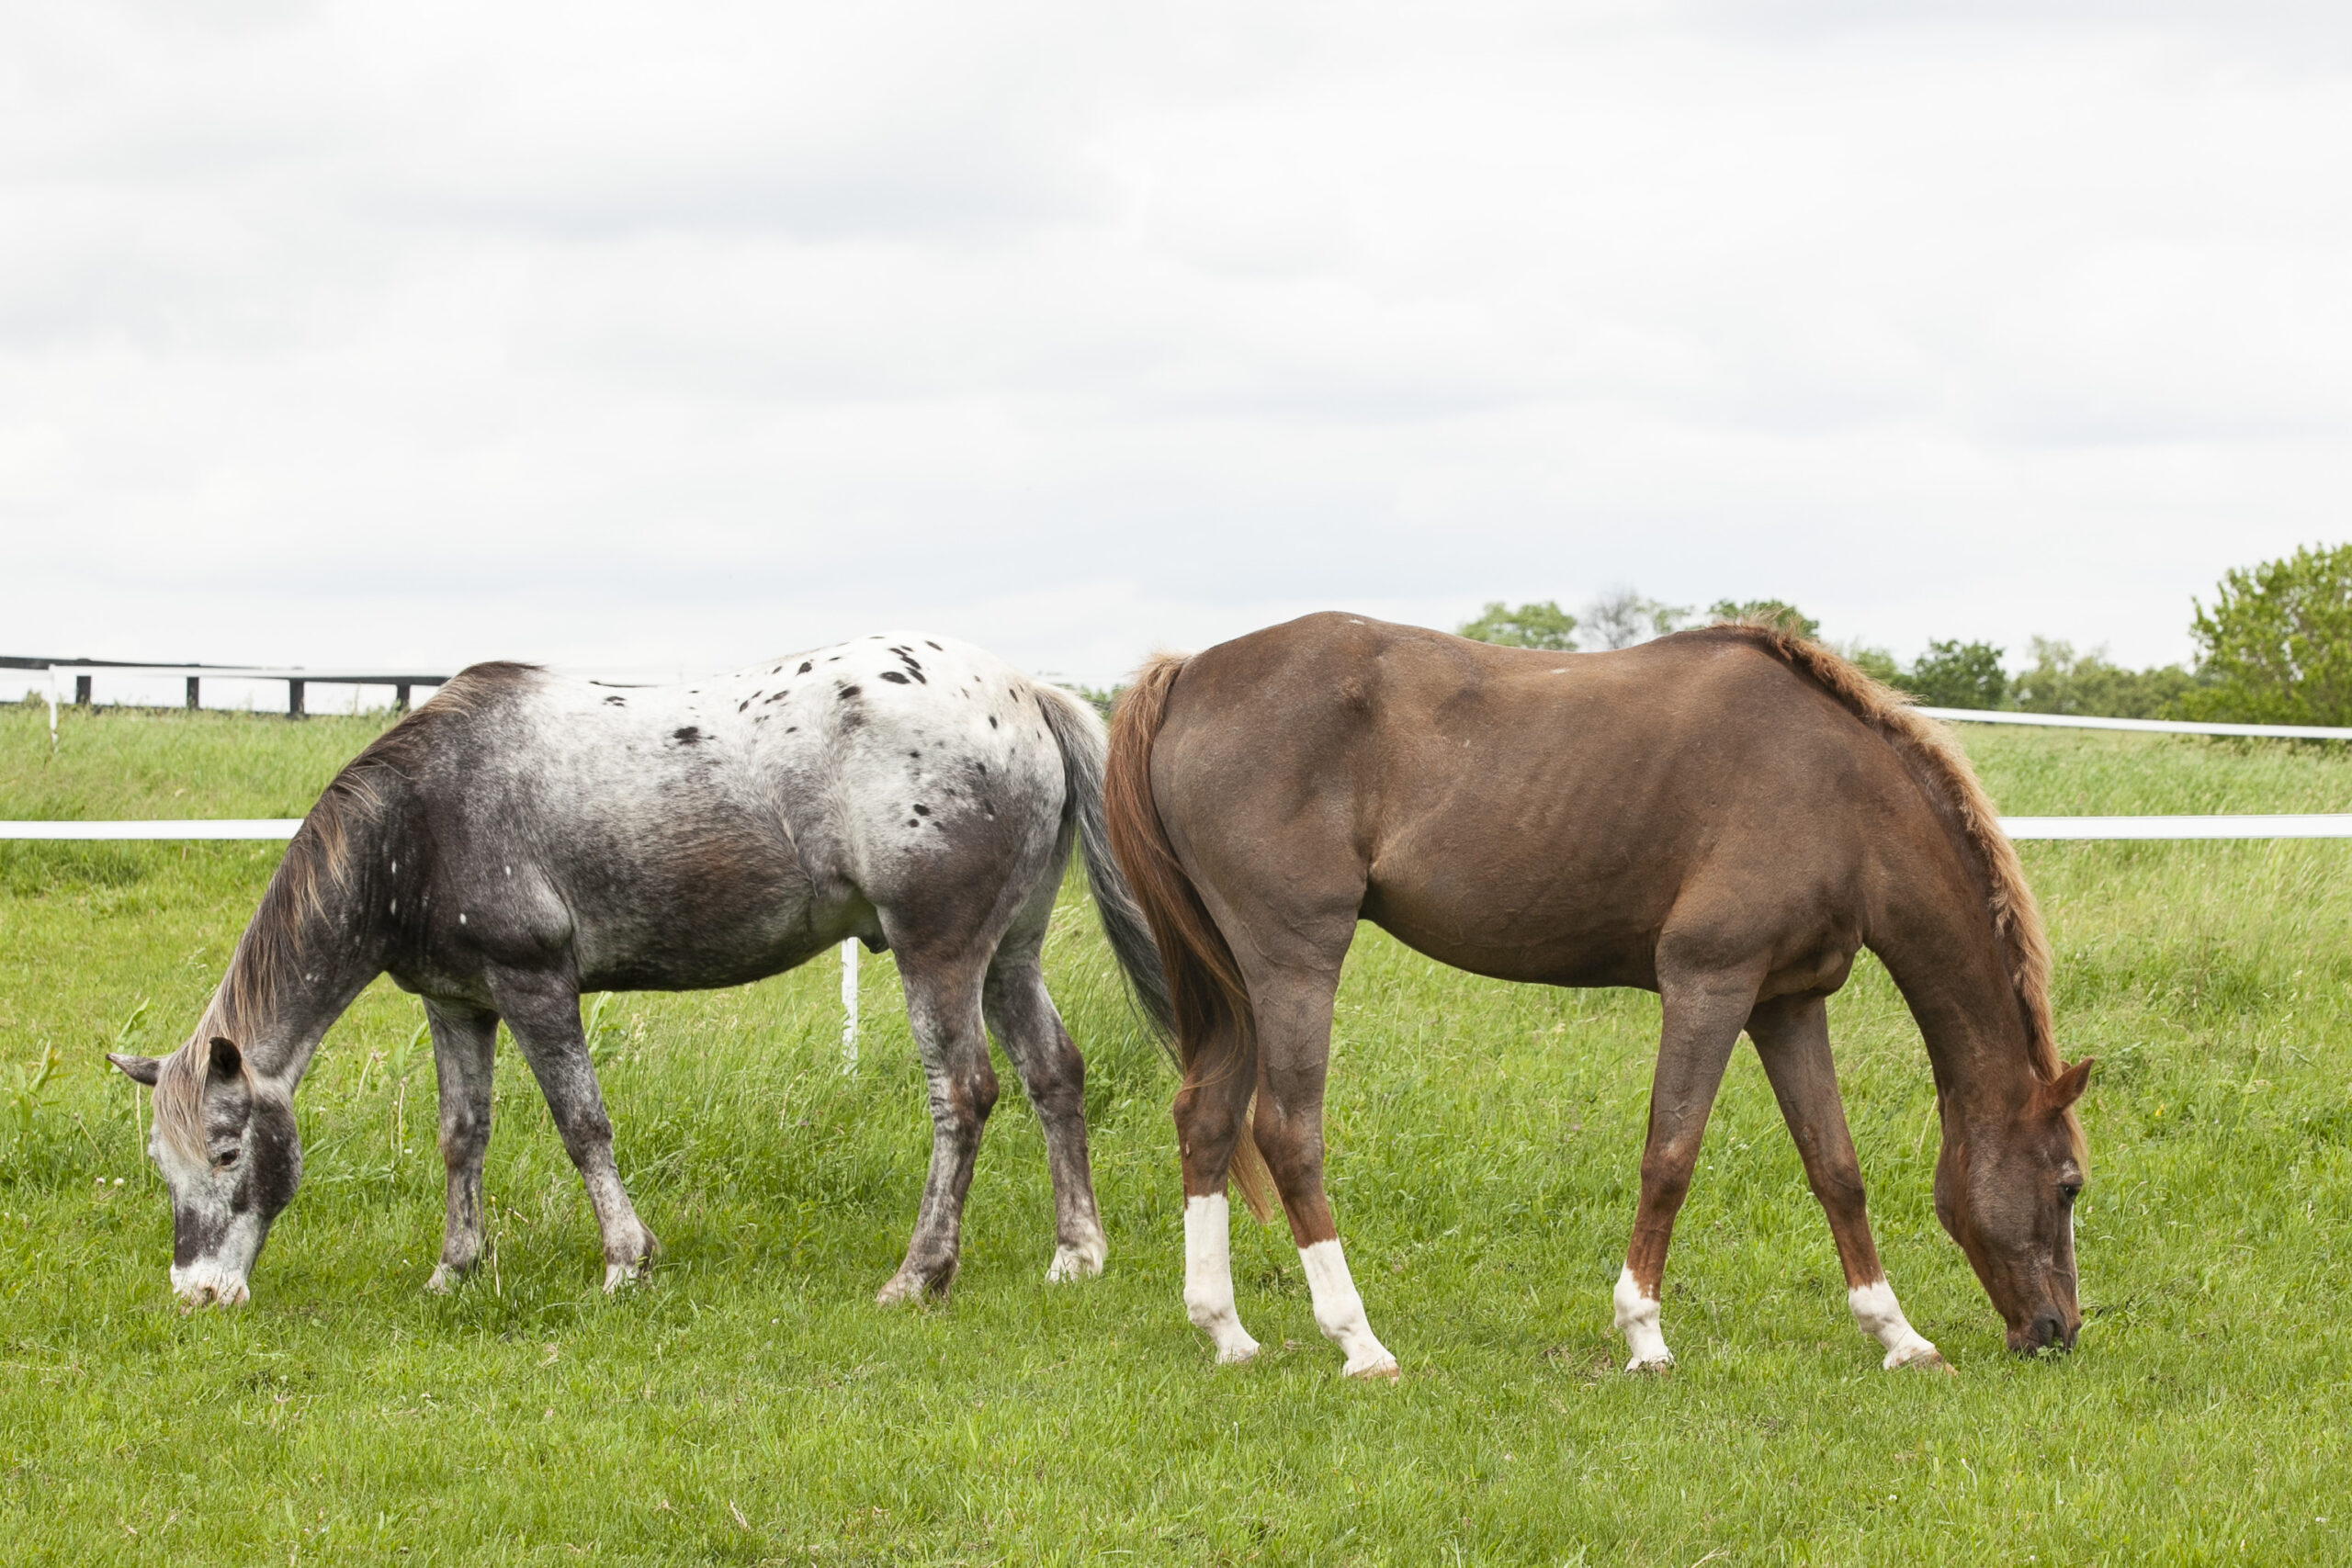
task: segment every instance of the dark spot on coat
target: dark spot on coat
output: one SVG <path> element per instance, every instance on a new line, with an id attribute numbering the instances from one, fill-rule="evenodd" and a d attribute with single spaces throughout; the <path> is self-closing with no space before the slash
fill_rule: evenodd
<path id="1" fill-rule="evenodd" d="M 625 698 L 617 695 L 612 695 L 604 699 L 605 705 L 610 705 L 622 706 L 626 705 Z"/>
<path id="2" fill-rule="evenodd" d="M 682 743 L 690 744 L 697 742 L 702 737 L 698 727 L 687 726 L 673 731 L 673 739 Z"/>
<path id="3" fill-rule="evenodd" d="M 782 700 L 788 695 L 788 690 L 782 690 L 764 698 L 766 703 L 771 704 Z"/>
<path id="4" fill-rule="evenodd" d="M 846 701 L 853 699 L 860 695 L 862 688 L 856 685 L 850 685 L 841 688 L 838 694 L 838 700 Z"/>
<path id="5" fill-rule="evenodd" d="M 907 820 L 906 825 L 910 828 L 919 828 L 921 824 L 918 819 L 910 818 Z"/>
<path id="6" fill-rule="evenodd" d="M 991 728 L 999 728 L 999 721 L 996 716 L 992 716 L 988 719 Z"/>
<path id="7" fill-rule="evenodd" d="M 808 673 L 812 668 L 812 661 L 804 661 L 798 668 L 797 673 Z"/>
<path id="8" fill-rule="evenodd" d="M 797 729 L 797 726 L 787 726 L 786 733 L 795 733 Z"/>
<path id="9" fill-rule="evenodd" d="M 912 810 L 920 817 L 927 817 L 931 815 L 931 809 L 927 805 L 917 804 L 912 807 Z"/>
<path id="10" fill-rule="evenodd" d="M 944 651 L 942 646 L 933 641 L 925 638 L 926 645 L 932 648 L 936 651 Z"/>
<path id="11" fill-rule="evenodd" d="M 747 710 L 750 704 L 750 699 L 746 699 L 739 705 L 739 714 Z"/>
<path id="12" fill-rule="evenodd" d="M 884 680 L 902 685 L 910 683 L 908 676 L 897 671 L 883 671 L 879 677 Z"/>
<path id="13" fill-rule="evenodd" d="M 910 758 L 919 759 L 922 754 L 921 750 L 910 750 L 909 753 Z"/>

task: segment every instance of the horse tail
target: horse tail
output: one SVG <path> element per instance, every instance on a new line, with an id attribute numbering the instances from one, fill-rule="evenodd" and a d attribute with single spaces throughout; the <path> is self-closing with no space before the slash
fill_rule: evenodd
<path id="1" fill-rule="evenodd" d="M 1120 870 L 1104 820 L 1104 774 L 1108 743 L 1102 723 L 1091 705 L 1058 687 L 1037 684 L 1041 712 L 1061 752 L 1065 764 L 1069 810 L 1077 821 L 1079 842 L 1100 921 L 1127 984 L 1156 1033 L 1164 1039 L 1174 1024 L 1159 954 L 1149 927 Z"/>
<path id="2" fill-rule="evenodd" d="M 1102 793 L 1109 840 L 1158 945 L 1168 1010 L 1162 1035 L 1173 1034 L 1173 1055 L 1188 1089 L 1211 1081 L 1203 1071 L 1256 1073 L 1255 1013 L 1236 958 L 1175 852 L 1150 788 L 1150 761 L 1173 685 L 1187 662 L 1182 657 L 1159 654 L 1147 662 L 1120 700 L 1114 717 Z M 1262 1224 L 1272 1219 L 1269 1176 L 1251 1132 L 1246 1106 L 1230 1168 L 1250 1210 Z M 1203 1043 L 1219 1038 L 1234 1042 L 1228 1059 L 1212 1064 L 1202 1061 Z"/>

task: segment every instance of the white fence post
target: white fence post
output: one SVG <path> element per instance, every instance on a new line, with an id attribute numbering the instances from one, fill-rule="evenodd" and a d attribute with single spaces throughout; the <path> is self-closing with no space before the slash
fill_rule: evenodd
<path id="1" fill-rule="evenodd" d="M 854 1071 L 858 1062 L 858 942 L 854 937 L 842 943 L 841 994 L 844 1015 L 842 1035 L 842 1073 L 847 1074 Z"/>

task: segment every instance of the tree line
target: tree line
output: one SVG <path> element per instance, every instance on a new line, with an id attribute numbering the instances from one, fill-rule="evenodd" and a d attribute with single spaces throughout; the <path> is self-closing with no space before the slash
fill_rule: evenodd
<path id="1" fill-rule="evenodd" d="M 2102 646 L 2081 652 L 2065 640 L 2030 637 L 2027 668 L 2010 673 L 2005 648 L 1982 641 L 1934 640 L 1907 665 L 1884 649 L 1854 642 L 1830 645 L 1876 678 L 1916 695 L 1925 705 L 2089 716 L 2312 725 L 2352 725 L 2352 545 L 2301 548 L 2290 557 L 2224 573 L 2210 602 L 2193 599 L 2190 632 L 2199 651 L 2195 662 L 2132 669 L 2109 661 Z M 1599 596 L 1579 617 L 1550 600 L 1510 606 L 1497 601 L 1458 629 L 1461 636 L 1494 644 L 1566 651 L 1628 647 L 1691 625 L 1759 619 L 1808 637 L 1819 637 L 1819 623 L 1783 600 L 1717 601 L 1703 615 L 1621 589 Z"/>

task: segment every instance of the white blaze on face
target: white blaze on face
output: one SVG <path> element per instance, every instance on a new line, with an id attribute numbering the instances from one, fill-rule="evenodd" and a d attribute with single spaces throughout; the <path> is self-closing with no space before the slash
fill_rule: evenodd
<path id="1" fill-rule="evenodd" d="M 1323 1333 L 1346 1353 L 1345 1375 L 1357 1378 L 1395 1378 L 1399 1374 L 1396 1361 L 1371 1331 L 1361 1299 L 1344 1258 L 1340 1243 L 1336 1238 L 1317 1243 L 1300 1249 L 1302 1264 L 1310 1288 L 1315 1317 Z"/>
<path id="2" fill-rule="evenodd" d="M 1657 1299 L 1644 1294 L 1629 1268 L 1623 1269 L 1612 1295 L 1615 1326 L 1626 1338 L 1631 1354 L 1627 1371 L 1671 1367 L 1674 1359 L 1664 1340 L 1660 1327 L 1660 1304 Z"/>
<path id="3" fill-rule="evenodd" d="M 1888 1371 L 1920 1362 L 1939 1362 L 1941 1359 L 1936 1348 L 1909 1325 L 1890 1285 L 1883 1278 L 1872 1283 L 1849 1290 L 1849 1304 L 1860 1329 L 1877 1338 L 1887 1350 L 1882 1366 Z"/>
<path id="4" fill-rule="evenodd" d="M 1190 1320 L 1211 1337 L 1220 1364 L 1243 1362 L 1254 1357 L 1261 1347 L 1239 1325 L 1231 1278 L 1228 1202 L 1225 1193 L 1188 1198 L 1185 1212 L 1187 1272 L 1184 1298 Z"/>

